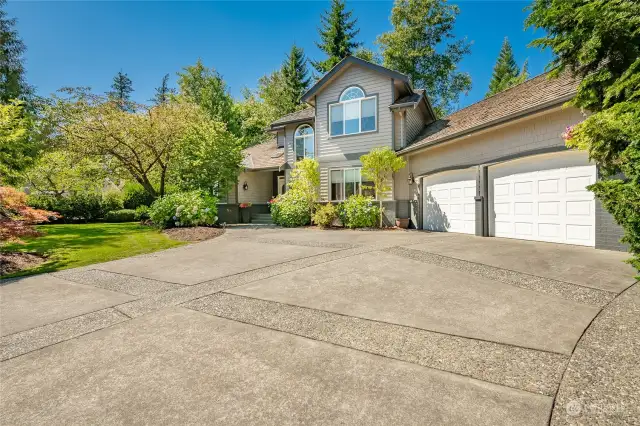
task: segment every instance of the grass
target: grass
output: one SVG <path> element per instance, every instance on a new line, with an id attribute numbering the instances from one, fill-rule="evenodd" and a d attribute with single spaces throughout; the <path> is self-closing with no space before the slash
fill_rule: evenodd
<path id="1" fill-rule="evenodd" d="M 34 252 L 49 257 L 46 262 L 36 267 L 5 276 L 4 278 L 48 272 L 77 267 L 148 253 L 182 245 L 187 243 L 173 240 L 155 229 L 135 223 L 93 223 L 91 224 L 67 224 L 45 225 L 38 226 L 38 230 L 45 234 L 39 237 L 25 240 L 26 244 L 11 244 L 3 247 L 1 251 L 9 251 Z"/>

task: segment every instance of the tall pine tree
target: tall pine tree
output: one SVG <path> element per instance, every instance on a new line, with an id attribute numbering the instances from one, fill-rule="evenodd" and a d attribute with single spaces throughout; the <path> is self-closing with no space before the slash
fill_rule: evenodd
<path id="1" fill-rule="evenodd" d="M 307 60 L 302 49 L 293 44 L 289 53 L 286 57 L 281 69 L 286 88 L 286 92 L 289 97 L 292 104 L 296 106 L 300 104 L 300 99 L 309 87 L 310 79 L 308 76 L 307 63 L 306 65 Z"/>
<path id="2" fill-rule="evenodd" d="M 158 105 L 166 104 L 169 100 L 171 95 L 175 93 L 175 89 L 168 87 L 169 74 L 166 74 L 163 78 L 160 86 L 155 89 L 155 93 L 154 97 L 150 100 L 153 104 Z"/>
<path id="3" fill-rule="evenodd" d="M 327 54 L 328 58 L 322 61 L 311 61 L 313 66 L 319 73 L 326 73 L 341 60 L 347 56 L 352 55 L 356 49 L 363 44 L 354 40 L 359 31 L 356 27 L 357 19 L 352 19 L 352 11 L 345 11 L 346 4 L 344 0 L 332 0 L 330 9 L 321 16 L 321 26 L 318 30 L 320 36 L 321 42 L 316 42 L 317 47 Z"/>
<path id="4" fill-rule="evenodd" d="M 26 100 L 33 94 L 33 88 L 26 83 L 24 75 L 23 55 L 26 49 L 15 28 L 16 20 L 7 17 L 7 13 L 5 10 L 6 0 L 0 0 L 0 102 L 6 104 L 9 100 L 14 99 Z"/>
<path id="5" fill-rule="evenodd" d="M 118 104 L 119 108 L 125 111 L 133 111 L 134 107 L 131 101 L 131 93 L 134 91 L 131 80 L 126 73 L 119 71 L 114 78 L 111 87 L 112 91 L 108 92 L 107 94 L 110 99 Z"/>
<path id="6" fill-rule="evenodd" d="M 488 97 L 496 94 L 525 81 L 528 77 L 528 64 L 527 60 L 520 71 L 515 59 L 512 47 L 507 37 L 505 37 L 498 58 L 494 67 L 492 77 L 489 85 L 489 89 L 485 96 Z"/>

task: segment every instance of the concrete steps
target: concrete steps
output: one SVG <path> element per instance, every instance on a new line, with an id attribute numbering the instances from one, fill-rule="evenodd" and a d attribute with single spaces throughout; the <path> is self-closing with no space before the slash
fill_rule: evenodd
<path id="1" fill-rule="evenodd" d="M 273 224 L 273 222 L 270 214 L 252 214 L 251 223 L 254 224 Z"/>

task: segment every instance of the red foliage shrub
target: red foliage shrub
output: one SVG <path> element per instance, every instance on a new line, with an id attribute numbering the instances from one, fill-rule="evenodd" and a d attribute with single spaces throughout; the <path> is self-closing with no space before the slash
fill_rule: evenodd
<path id="1" fill-rule="evenodd" d="M 40 235 L 33 226 L 36 224 L 44 222 L 48 222 L 50 217 L 60 217 L 57 213 L 32 208 L 26 205 L 27 195 L 22 192 L 10 187 L 0 187 L 0 244 L 4 244 L 10 242 L 22 242 L 20 237 L 35 236 Z"/>

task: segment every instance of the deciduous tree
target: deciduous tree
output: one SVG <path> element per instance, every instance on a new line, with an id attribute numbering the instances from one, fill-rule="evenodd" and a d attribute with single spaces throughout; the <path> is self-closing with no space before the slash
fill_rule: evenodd
<path id="1" fill-rule="evenodd" d="M 26 194 L 11 187 L 4 187 L 0 186 L 0 245 L 12 242 L 22 242 L 21 238 L 40 235 L 34 227 L 36 224 L 49 221 L 49 217 L 58 217 L 57 213 L 32 208 L 27 205 L 27 198 Z"/>
<path id="2" fill-rule="evenodd" d="M 379 148 L 374 148 L 371 152 L 360 157 L 362 165 L 361 174 L 373 183 L 373 189 L 378 199 L 380 212 L 379 217 L 379 226 L 382 227 L 383 223 L 383 209 L 382 200 L 383 196 L 391 190 L 392 175 L 406 166 L 406 161 L 402 158 L 397 156 L 395 152 L 388 147 L 381 147 Z"/>
<path id="3" fill-rule="evenodd" d="M 163 195 L 173 156 L 192 126 L 197 125 L 203 120 L 203 113 L 198 106 L 179 100 L 152 107 L 135 105 L 136 113 L 124 111 L 104 97 L 89 93 L 85 90 L 66 89 L 67 97 L 55 96 L 51 105 L 45 112 L 45 118 L 55 126 L 58 143 L 65 149 L 81 156 L 113 159 L 132 179 L 141 184 L 150 195 L 154 197 Z"/>
<path id="4" fill-rule="evenodd" d="M 308 209 L 310 218 L 313 218 L 313 215 L 318 196 L 320 181 L 319 163 L 315 159 L 306 158 L 295 163 L 294 167 L 291 171 L 290 180 L 288 186 L 287 191 L 299 195 L 304 202 Z"/>
<path id="5" fill-rule="evenodd" d="M 184 67 L 182 72 L 178 73 L 178 79 L 179 93 L 188 101 L 199 105 L 213 120 L 222 122 L 226 124 L 228 130 L 234 134 L 239 136 L 240 126 L 239 119 L 233 106 L 234 102 L 222 77 L 215 69 L 211 68 L 205 67 L 199 58 L 195 65 Z"/>
<path id="6" fill-rule="evenodd" d="M 471 78 L 468 74 L 457 70 L 459 62 L 471 51 L 471 43 L 464 38 L 455 40 L 454 25 L 460 8 L 443 0 L 396 0 L 391 15 L 393 30 L 380 35 L 376 43 L 381 47 L 384 66 L 409 75 L 415 87 L 424 88 L 431 101 L 438 116 L 443 116 L 452 111 L 454 104 L 458 101 L 460 94 L 468 92 L 471 87 Z"/>

